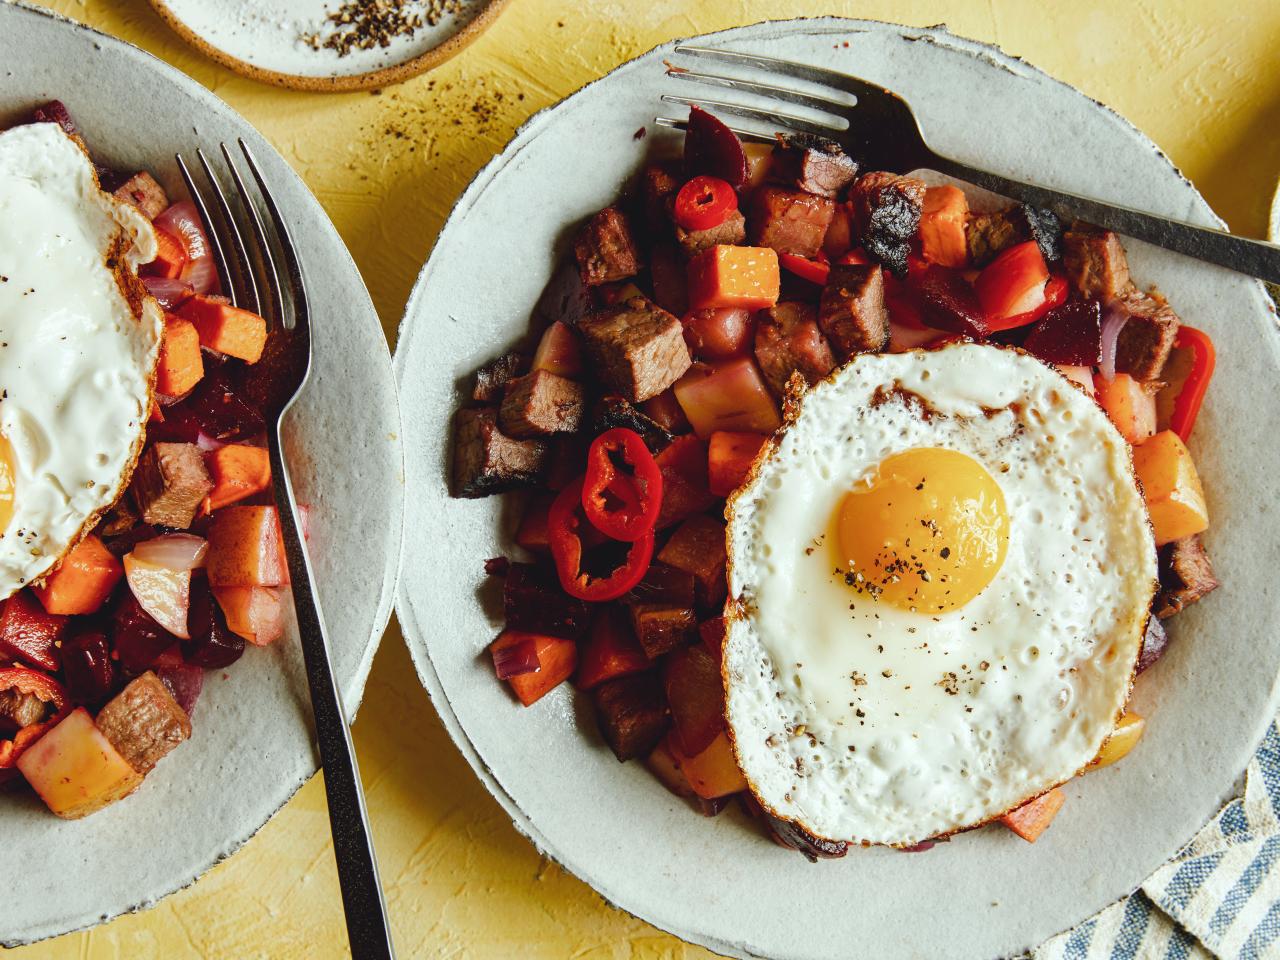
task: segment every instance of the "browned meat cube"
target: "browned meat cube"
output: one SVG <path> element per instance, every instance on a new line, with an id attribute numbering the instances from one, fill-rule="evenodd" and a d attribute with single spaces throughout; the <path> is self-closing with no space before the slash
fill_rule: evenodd
<path id="1" fill-rule="evenodd" d="M 587 352 L 595 366 L 598 376 L 610 390 L 632 403 L 640 403 L 664 391 L 687 371 L 692 362 L 683 334 L 683 326 L 676 317 L 643 298 L 634 298 L 591 314 L 579 326 Z"/>
<path id="2" fill-rule="evenodd" d="M 774 186 L 766 186 L 757 191 L 754 198 L 750 236 L 754 245 L 770 247 L 779 253 L 788 253 L 807 258 L 814 258 L 820 250 L 834 213 L 834 204 L 830 199 L 797 190 L 790 190 Z"/>
<path id="3" fill-rule="evenodd" d="M 602 735 L 620 761 L 624 761 L 648 754 L 665 734 L 671 723 L 670 713 L 660 679 L 655 671 L 614 679 L 601 684 L 594 689 L 593 696 Z"/>
<path id="4" fill-rule="evenodd" d="M 974 268 L 984 267 L 1002 251 L 1028 238 L 1009 210 L 973 214 L 965 224 L 967 253 Z"/>
<path id="5" fill-rule="evenodd" d="M 1119 333 L 1116 345 L 1116 369 L 1139 380 L 1151 381 L 1159 378 L 1171 353 L 1181 324 L 1180 320 L 1164 298 L 1158 294 L 1147 294 L 1134 290 L 1120 301 L 1129 316 Z"/>
<path id="6" fill-rule="evenodd" d="M 697 622 L 694 610 L 690 607 L 675 607 L 660 603 L 631 603 L 630 609 L 633 628 L 642 647 L 649 659 L 655 659 L 668 652 L 691 641 L 696 636 Z"/>
<path id="7" fill-rule="evenodd" d="M 874 171 L 864 175 L 855 182 L 850 192 L 855 224 L 866 252 L 887 267 L 898 277 L 905 277 L 911 242 L 918 230 L 926 189 L 923 181 L 882 171 Z"/>
<path id="8" fill-rule="evenodd" d="M 583 281 L 588 287 L 627 279 L 636 275 L 641 269 L 640 253 L 626 216 L 615 207 L 607 207 L 591 218 L 578 234 L 573 248 Z"/>
<path id="9" fill-rule="evenodd" d="M 8 729 L 14 731 L 39 723 L 46 719 L 50 707 L 33 694 L 22 693 L 14 689 L 0 690 L 0 730 Z"/>
<path id="10" fill-rule="evenodd" d="M 697 231 L 686 231 L 677 224 L 675 230 L 677 240 L 685 256 L 691 258 L 704 250 L 717 245 L 742 245 L 746 236 L 745 219 L 740 211 L 734 210 L 726 220 L 717 226 Z"/>
<path id="11" fill-rule="evenodd" d="M 781 142 L 780 148 L 775 150 L 774 158 L 775 166 L 781 177 L 793 181 L 799 190 L 825 197 L 834 198 L 857 177 L 858 165 L 837 143 L 810 134 L 794 134 L 778 138 Z"/>
<path id="12" fill-rule="evenodd" d="M 889 342 L 889 316 L 885 305 L 883 273 L 878 265 L 838 265 L 832 267 L 819 304 L 818 322 L 838 357 L 842 359 L 853 353 L 882 351 Z"/>
<path id="13" fill-rule="evenodd" d="M 641 191 L 647 224 L 655 236 L 663 232 L 671 222 L 671 212 L 675 196 L 682 183 L 671 166 L 659 163 L 647 165 L 641 176 Z"/>
<path id="14" fill-rule="evenodd" d="M 650 276 L 652 284 L 654 302 L 664 309 L 676 316 L 683 316 L 688 310 L 687 267 L 675 244 L 671 243 L 659 243 L 654 245 L 650 251 Z"/>
<path id="15" fill-rule="evenodd" d="M 1213 572 L 1212 566 L 1199 534 L 1175 541 L 1161 549 L 1159 569 L 1161 588 L 1153 605 L 1153 610 L 1158 618 L 1168 618 L 1197 602 L 1220 585 Z"/>
<path id="16" fill-rule="evenodd" d="M 97 726 L 120 755 L 138 772 L 146 776 L 160 760 L 191 735 L 190 719 L 164 685 L 153 672 L 148 671 L 135 679 L 102 708 L 96 719 Z"/>
<path id="17" fill-rule="evenodd" d="M 476 372 L 472 396 L 473 400 L 486 404 L 500 402 L 507 383 L 521 374 L 528 367 L 529 357 L 516 352 L 509 352 L 487 363 Z"/>
<path id="18" fill-rule="evenodd" d="M 532 439 L 558 433 L 570 433 L 576 431 L 582 422 L 584 402 L 584 390 L 580 383 L 547 371 L 539 369 L 509 382 L 499 412 L 499 425 L 504 434 L 517 439 Z"/>
<path id="19" fill-rule="evenodd" d="M 766 380 L 778 396 L 785 395 L 787 382 L 793 373 L 800 373 L 810 385 L 829 374 L 836 364 L 830 345 L 818 326 L 815 307 L 807 303 L 787 301 L 757 313 L 754 340 L 755 357 Z"/>
<path id="20" fill-rule="evenodd" d="M 692 575 L 695 579 L 697 604 L 704 609 L 714 607 L 722 603 L 727 592 L 726 567 L 726 543 L 725 524 L 711 516 L 697 515 L 683 522 L 675 531 L 656 558 L 664 564 Z"/>
<path id="21" fill-rule="evenodd" d="M 452 471 L 454 497 L 481 497 L 537 482 L 545 465 L 547 448 L 545 443 L 532 440 L 517 440 L 502 434 L 497 424 L 497 411 L 492 408 L 460 409 L 455 420 L 454 449 Z"/>
<path id="22" fill-rule="evenodd" d="M 580 639 L 588 629 L 590 617 L 586 603 L 565 593 L 554 571 L 530 563 L 510 563 L 505 577 L 503 599 L 505 622 L 508 629 L 546 635 L 568 639 Z"/>
<path id="23" fill-rule="evenodd" d="M 1106 303 L 1123 297 L 1133 289 L 1125 252 L 1117 235 L 1110 231 L 1099 231 L 1087 229 L 1072 229 L 1063 234 L 1063 260 L 1067 278 L 1076 292 L 1085 299 L 1096 299 Z"/>
<path id="24" fill-rule="evenodd" d="M 146 171 L 140 171 L 132 176 L 122 185 L 114 191 L 114 196 L 137 207 L 150 219 L 154 219 L 170 205 L 168 197 L 162 186 Z"/>
<path id="25" fill-rule="evenodd" d="M 109 538 L 121 535 L 136 526 L 140 519 L 130 497 L 124 495 L 116 503 L 104 516 L 95 532 L 103 538 Z"/>
<path id="26" fill-rule="evenodd" d="M 142 518 L 148 524 L 184 529 L 190 526 L 201 503 L 214 487 L 199 448 L 195 444 L 158 442 L 148 447 L 139 460 L 132 482 L 132 490 Z"/>
<path id="27" fill-rule="evenodd" d="M 621 397 L 607 396 L 600 399 L 593 409 L 591 424 L 591 431 L 595 436 L 615 427 L 624 427 L 640 435 L 651 452 L 656 454 L 670 444 L 674 436 L 666 428 Z"/>

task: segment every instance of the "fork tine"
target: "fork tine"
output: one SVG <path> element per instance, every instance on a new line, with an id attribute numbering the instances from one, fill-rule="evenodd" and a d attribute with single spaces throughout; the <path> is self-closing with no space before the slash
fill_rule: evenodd
<path id="1" fill-rule="evenodd" d="M 785 88 L 734 78 L 701 73 L 675 68 L 669 68 L 666 73 L 670 78 L 704 84 L 720 88 L 733 90 L 791 103 L 819 111 L 830 112 L 840 115 L 852 105 L 835 101 Z"/>
<path id="2" fill-rule="evenodd" d="M 824 124 L 798 117 L 769 110 L 722 101 L 681 97 L 663 94 L 661 98 L 664 102 L 698 107 L 721 113 L 725 113 L 777 126 L 799 130 L 819 136 L 826 136 L 843 132 L 848 127 L 831 124 Z"/>
<path id="3" fill-rule="evenodd" d="M 730 126 L 730 130 L 741 139 L 759 143 L 766 143 L 771 144 L 776 142 L 776 138 L 751 131 Z M 655 117 L 656 125 L 683 131 L 687 130 L 687 120 L 665 117 Z"/>
<path id="4" fill-rule="evenodd" d="M 237 293 L 244 294 L 236 300 L 244 299 L 244 303 L 235 304 L 256 313 L 261 313 L 261 303 L 256 278 L 250 266 L 244 242 L 239 227 L 220 184 L 206 156 L 201 148 L 197 148 L 197 157 L 212 188 L 213 196 L 228 231 L 231 251 L 236 263 L 236 273 L 243 279 L 243 284 L 236 287 Z"/>
<path id="5" fill-rule="evenodd" d="M 256 245 L 255 265 L 261 277 L 270 311 L 263 314 L 269 321 L 284 326 L 284 304 L 281 286 L 275 263 L 262 221 L 230 152 L 225 143 L 219 145 L 235 186 L 240 204 L 245 210 Z"/>
<path id="6" fill-rule="evenodd" d="M 293 309 L 290 316 L 284 319 L 284 329 L 300 328 L 305 332 L 309 332 L 309 306 L 300 264 L 290 232 L 267 185 L 259 167 L 248 145 L 242 138 L 238 138 L 238 143 L 256 182 L 276 232 L 291 287 Z"/>
<path id="7" fill-rule="evenodd" d="M 752 66 L 841 90 L 858 96 L 885 95 L 884 89 L 856 77 L 830 70 L 792 61 L 716 48 L 680 45 L 675 48 L 675 53 L 741 66 Z"/>
<path id="8" fill-rule="evenodd" d="M 209 208 L 186 163 L 181 154 L 176 154 L 175 159 L 181 175 L 195 205 L 204 226 L 206 235 L 211 247 L 222 290 L 229 298 L 234 306 L 240 306 L 240 298 L 232 278 L 221 242 L 218 224 L 211 218 Z"/>

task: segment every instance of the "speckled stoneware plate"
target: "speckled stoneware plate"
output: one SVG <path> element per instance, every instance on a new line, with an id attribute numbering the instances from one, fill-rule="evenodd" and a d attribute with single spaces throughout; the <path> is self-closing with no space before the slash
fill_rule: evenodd
<path id="1" fill-rule="evenodd" d="M 436 67 L 465 48 L 494 21 L 510 0 L 406 0 L 400 11 L 414 28 L 401 30 L 390 27 L 385 16 L 370 16 L 371 0 L 150 0 L 151 5 L 180 36 L 219 63 L 256 80 L 296 89 L 325 92 L 371 89 L 402 81 Z"/>
<path id="2" fill-rule="evenodd" d="M 501 625 L 484 589 L 483 558 L 508 550 L 512 520 L 499 499 L 454 501 L 445 490 L 450 419 L 473 370 L 517 339 L 575 224 L 613 199 L 661 132 L 652 125 L 661 92 L 690 93 L 663 75 L 669 44 L 638 58 L 531 120 L 461 196 L 409 304 L 395 361 L 405 415 L 409 495 L 406 564 L 396 603 L 421 676 L 461 751 L 525 835 L 613 903 L 669 931 L 735 957 L 832 958 L 849 956 L 983 958 L 1016 954 L 1086 917 L 1132 889 L 1179 848 L 1228 798 L 1277 706 L 1280 604 L 1273 577 L 1279 558 L 1280 450 L 1265 439 L 1280 357 L 1272 310 L 1259 283 L 1137 243 L 1128 245 L 1135 277 L 1161 286 L 1184 317 L 1216 338 L 1220 365 L 1193 442 L 1214 518 L 1209 544 L 1225 587 L 1175 622 L 1172 652 L 1138 683 L 1135 707 L 1150 719 L 1145 739 L 1125 762 L 1068 784 L 1066 809 L 1034 847 L 1001 829 L 976 830 L 919 856 L 874 848 L 815 865 L 775 846 L 735 811 L 707 821 L 665 791 L 640 764 L 618 765 L 568 684 L 530 709 L 521 709 L 495 679 L 485 648 Z M 905 94 L 940 151 L 1005 172 L 1205 224 L 1218 223 L 1206 204 L 1149 140 L 1114 113 L 1020 61 L 947 32 L 833 18 L 757 25 L 700 38 L 701 42 L 788 57 L 855 73 Z"/>
<path id="3" fill-rule="evenodd" d="M 311 504 L 311 554 L 343 695 L 351 710 L 358 704 L 378 641 L 390 616 L 402 536 L 403 486 L 399 415 L 387 344 L 359 273 L 320 205 L 286 163 L 251 126 L 197 83 L 136 48 L 39 10 L 0 4 L 0 125 L 17 120 L 35 104 L 55 97 L 65 101 L 98 159 L 115 168 L 153 170 L 174 195 L 182 195 L 172 156 L 241 137 L 251 144 L 298 243 L 313 305 L 315 363 L 310 384 L 287 421 L 286 443 L 299 500 Z M 0 943 L 11 946 L 81 928 L 142 907 L 190 883 L 252 836 L 316 770 L 307 688 L 296 638 L 289 637 L 268 649 L 250 648 L 237 664 L 207 675 L 204 692 L 193 713 L 193 738 L 160 764 L 134 796 L 82 821 L 62 822 L 26 791 L 0 792 L 0 860 L 6 867 Z"/>

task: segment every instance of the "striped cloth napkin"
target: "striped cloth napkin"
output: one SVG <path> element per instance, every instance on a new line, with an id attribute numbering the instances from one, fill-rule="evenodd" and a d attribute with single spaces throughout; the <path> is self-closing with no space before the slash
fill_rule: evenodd
<path id="1" fill-rule="evenodd" d="M 1176 857 L 1146 880 L 1137 891 L 1085 922 L 1048 941 L 1032 953 L 1033 960 L 1210 960 L 1251 960 L 1280 957 L 1280 728 L 1274 722 L 1247 770 L 1244 796 L 1229 803 Z"/>

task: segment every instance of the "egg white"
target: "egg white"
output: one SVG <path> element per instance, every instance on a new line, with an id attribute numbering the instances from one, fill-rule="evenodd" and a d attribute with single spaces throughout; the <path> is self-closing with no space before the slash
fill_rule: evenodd
<path id="1" fill-rule="evenodd" d="M 82 147 L 53 123 L 22 125 L 0 133 L 0 388 L 0 429 L 11 444 L 15 475 L 14 513 L 0 540 L 0 599 L 43 576 L 124 491 L 144 440 L 163 322 L 161 309 L 139 289 L 134 270 L 156 256 L 155 229 L 142 213 L 99 189 L 92 163 Z"/>
<path id="2" fill-rule="evenodd" d="M 761 803 L 820 838 L 906 845 L 984 822 L 1068 779 L 1094 757 L 1124 707 L 1156 579 L 1154 542 L 1127 445 L 1095 402 L 1047 365 L 1018 351 L 961 342 L 935 351 L 860 356 L 805 395 L 799 414 L 773 442 L 729 510 L 730 605 L 724 661 L 728 719 L 740 765 Z M 836 571 L 828 530 L 842 496 L 888 456 L 922 446 L 962 451 L 985 467 L 1004 494 L 1010 523 L 1007 558 L 987 588 L 960 609 L 934 615 L 908 612 L 854 591 Z"/>

